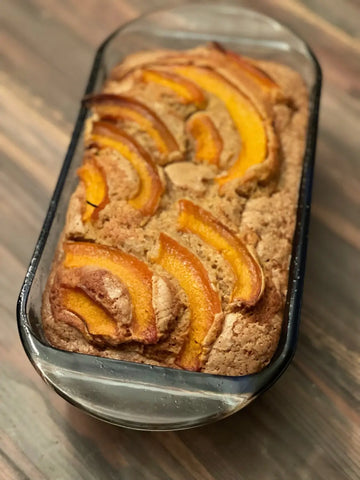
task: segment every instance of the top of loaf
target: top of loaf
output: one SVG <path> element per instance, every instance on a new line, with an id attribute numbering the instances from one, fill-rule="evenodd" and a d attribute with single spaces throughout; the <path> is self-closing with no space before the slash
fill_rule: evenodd
<path id="1" fill-rule="evenodd" d="M 44 327 L 50 342 L 64 349 L 192 370 L 235 375 L 257 372 L 271 360 L 279 338 L 293 231 L 307 117 L 307 92 L 299 75 L 284 65 L 252 60 L 227 51 L 216 43 L 179 52 L 163 50 L 142 52 L 130 56 L 114 68 L 101 93 L 83 99 L 92 111 L 86 123 L 84 161 L 78 172 L 80 182 L 70 201 L 64 233 L 65 243 L 61 245 L 44 297 Z"/>

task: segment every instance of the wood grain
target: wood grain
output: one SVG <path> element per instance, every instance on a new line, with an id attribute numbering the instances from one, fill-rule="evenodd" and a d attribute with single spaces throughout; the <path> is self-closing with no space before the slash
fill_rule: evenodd
<path id="1" fill-rule="evenodd" d="M 300 337 L 296 357 L 286 373 L 273 388 L 244 410 L 228 419 L 206 427 L 175 433 L 142 433 L 112 427 L 87 416 L 65 402 L 45 385 L 26 359 L 18 338 L 15 317 L 16 298 L 42 222 L 64 156 L 96 46 L 119 24 L 149 9 L 147 0 L 83 0 L 2 0 L 0 10 L 0 300 L 2 326 L 0 333 L 0 480 L 135 479 L 158 480 L 283 480 L 335 480 L 360 478 L 360 358 L 359 347 L 360 321 L 360 173 L 359 150 L 360 78 L 359 3 L 354 0 L 284 0 L 244 2 L 283 21 L 309 41 L 323 66 L 324 80 L 311 227 Z M 162 2 L 151 1 L 152 8 L 182 3 L 178 1 Z"/>

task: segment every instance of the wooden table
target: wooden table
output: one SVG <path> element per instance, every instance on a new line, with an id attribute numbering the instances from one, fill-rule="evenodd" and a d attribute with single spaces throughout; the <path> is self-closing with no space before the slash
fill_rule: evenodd
<path id="1" fill-rule="evenodd" d="M 15 302 L 67 147 L 80 100 L 96 47 L 115 27 L 149 8 L 147 0 L 0 0 L 0 210 L 1 214 L 0 243 L 1 328 L 0 333 L 0 480 L 97 480 L 101 479 L 192 480 L 360 479 L 360 367 L 359 363 L 360 303 L 360 118 L 360 54 L 359 27 L 360 5 L 354 0 L 284 0 L 247 2 L 283 21 L 309 41 L 323 66 L 324 80 L 311 227 L 300 338 L 296 358 L 286 373 L 274 387 L 246 409 L 228 419 L 206 427 L 175 433 L 142 433 L 113 427 L 91 418 L 69 405 L 46 386 L 30 365 L 20 345 L 15 318 Z M 152 0 L 153 7 L 178 3 Z"/>

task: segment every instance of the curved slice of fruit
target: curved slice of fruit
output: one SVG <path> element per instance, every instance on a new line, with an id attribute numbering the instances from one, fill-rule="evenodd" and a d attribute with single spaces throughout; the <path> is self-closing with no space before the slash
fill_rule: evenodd
<path id="1" fill-rule="evenodd" d="M 61 288 L 61 304 L 69 311 L 80 317 L 85 324 L 90 335 L 101 336 L 114 337 L 117 332 L 116 323 L 112 317 L 108 314 L 104 308 L 93 300 L 85 293 L 79 289 L 71 288 Z"/>
<path id="2" fill-rule="evenodd" d="M 263 70 L 259 67 L 254 64 L 245 57 L 235 52 L 230 50 L 226 50 L 222 45 L 217 42 L 211 42 L 210 48 L 214 49 L 217 52 L 225 56 L 230 65 L 234 67 L 240 73 L 244 74 L 249 77 L 257 83 L 262 87 L 266 89 L 279 89 L 278 84 Z"/>
<path id="3" fill-rule="evenodd" d="M 155 112 L 140 102 L 132 98 L 123 95 L 111 94 L 97 94 L 85 98 L 84 103 L 97 113 L 101 119 L 112 118 L 130 120 L 134 122 L 144 131 L 150 136 L 160 153 L 167 154 L 179 150 L 178 144 L 170 131 L 160 118 L 156 114 Z"/>
<path id="4" fill-rule="evenodd" d="M 229 264 L 234 274 L 236 280 L 232 291 L 231 302 L 237 302 L 247 305 L 254 305 L 259 299 L 262 294 L 264 287 L 264 277 L 262 269 L 257 260 L 239 238 L 229 229 L 215 218 L 207 211 L 188 200 L 183 199 L 179 201 L 180 213 L 178 219 L 178 224 L 179 230 L 194 233 L 207 243 L 217 250 Z"/>
<path id="5" fill-rule="evenodd" d="M 135 197 L 129 200 L 129 204 L 140 211 L 145 215 L 151 215 L 156 211 L 162 194 L 164 189 L 156 166 L 149 154 L 128 135 L 116 126 L 110 123 L 102 121 L 94 122 L 90 140 L 102 148 L 110 148 L 119 152 L 124 158 L 130 162 L 138 174 L 140 182 L 140 187 Z"/>
<path id="6" fill-rule="evenodd" d="M 278 84 L 263 70 L 253 64 L 240 55 L 232 51 L 226 51 L 225 55 L 232 66 L 240 70 L 238 72 L 243 72 L 253 80 L 259 84 L 262 88 L 269 89 L 279 89 Z"/>
<path id="7" fill-rule="evenodd" d="M 152 303 L 152 278 L 153 274 L 146 264 L 135 257 L 122 251 L 122 250 L 97 244 L 84 242 L 64 242 L 64 248 L 65 256 L 64 263 L 64 267 L 69 268 L 82 267 L 91 265 L 108 270 L 117 277 L 128 288 L 133 308 L 133 318 L 131 324 L 132 339 L 139 342 L 149 344 L 157 342 L 157 331 L 155 314 Z"/>
<path id="8" fill-rule="evenodd" d="M 169 273 L 176 278 L 180 285 L 187 295 L 191 318 L 188 336 L 175 363 L 184 369 L 196 371 L 202 368 L 203 361 L 203 357 L 207 334 L 213 325 L 217 315 L 221 314 L 221 305 L 218 293 L 212 288 L 208 274 L 205 268 L 201 262 L 193 253 L 173 239 L 162 232 L 159 237 L 159 248 L 158 255 L 153 261 L 159 264 Z"/>
<path id="9" fill-rule="evenodd" d="M 141 79 L 146 83 L 156 83 L 169 89 L 177 96 L 178 96 L 181 102 L 185 104 L 194 104 L 199 109 L 205 108 L 207 100 L 201 88 L 200 88 L 192 81 L 172 72 L 171 73 L 160 70 L 145 69 L 141 71 Z"/>
<path id="10" fill-rule="evenodd" d="M 235 162 L 225 175 L 217 178 L 218 185 L 223 185 L 229 181 L 242 177 L 250 167 L 261 163 L 266 159 L 267 153 L 267 136 L 263 120 L 250 101 L 235 88 L 232 84 L 219 74 L 209 69 L 190 65 L 172 67 L 177 73 L 191 80 L 203 89 L 217 97 L 224 103 L 234 123 L 242 142 L 242 148 Z"/>
<path id="11" fill-rule="evenodd" d="M 103 209 L 108 202 L 109 204 L 108 192 L 105 174 L 103 170 L 94 159 L 91 159 L 83 164 L 77 171 L 78 175 L 85 186 L 85 193 L 86 203 L 82 218 L 83 222 L 86 222 L 97 217 L 99 211 Z"/>
<path id="12" fill-rule="evenodd" d="M 192 116 L 191 116 L 186 125 L 186 128 L 188 132 L 193 139 L 195 144 L 195 161 L 201 162 L 205 162 L 219 166 L 220 157 L 223 146 L 223 141 L 218 131 L 210 117 L 204 113 L 200 112 Z"/>

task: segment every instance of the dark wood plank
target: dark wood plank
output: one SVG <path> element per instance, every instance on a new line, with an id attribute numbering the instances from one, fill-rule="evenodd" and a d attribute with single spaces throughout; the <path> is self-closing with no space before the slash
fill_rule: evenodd
<path id="1" fill-rule="evenodd" d="M 25 357 L 18 338 L 15 317 L 15 301 L 30 257 L 64 156 L 96 46 L 119 24 L 151 8 L 145 0 L 116 0 L 96 1 L 2 0 L 0 10 L 0 238 L 0 307 L 2 322 L 0 333 L 0 480 L 86 479 L 207 480 L 287 480 L 291 478 L 303 480 L 360 479 L 360 356 L 359 349 L 360 327 L 360 175 L 358 126 L 360 110 L 360 82 L 359 3 L 354 0 L 339 3 L 334 0 L 259 0 L 248 4 L 283 21 L 309 41 L 323 66 L 324 80 L 308 261 L 299 344 L 295 359 L 286 373 L 273 388 L 243 411 L 217 424 L 178 433 L 148 433 L 128 431 L 99 422 L 67 404 L 43 383 Z M 150 3 L 154 8 L 165 4 L 159 0 Z M 166 5 L 174 5 L 182 1 L 168 1 Z"/>

